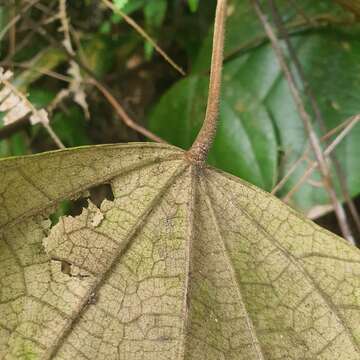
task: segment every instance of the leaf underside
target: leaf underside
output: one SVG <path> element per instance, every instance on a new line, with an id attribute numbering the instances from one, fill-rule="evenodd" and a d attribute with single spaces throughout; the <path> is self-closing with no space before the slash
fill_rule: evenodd
<path id="1" fill-rule="evenodd" d="M 360 252 L 340 238 L 317 226 L 265 192 L 237 178 L 209 167 L 198 168 L 188 163 L 182 150 L 166 145 L 152 144 L 131 144 L 88 147 L 0 161 L 0 359 L 127 359 L 176 359 L 236 360 L 267 359 L 275 360 L 328 359 L 355 360 L 360 358 Z M 50 229 L 49 217 L 61 200 L 81 197 L 92 185 L 111 184 L 114 200 L 103 200 L 100 208 L 90 202 L 80 215 L 63 217 Z M 70 265 L 71 274 L 63 272 L 63 263 Z"/>

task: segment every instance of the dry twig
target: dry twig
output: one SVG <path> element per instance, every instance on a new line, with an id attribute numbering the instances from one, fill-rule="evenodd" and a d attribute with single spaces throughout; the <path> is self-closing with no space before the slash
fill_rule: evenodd
<path id="1" fill-rule="evenodd" d="M 0 40 L 3 39 L 3 38 L 8 31 L 16 24 L 27 11 L 37 3 L 41 0 L 33 0 L 21 9 L 18 14 L 9 21 L 3 28 L 0 33 Z"/>
<path id="2" fill-rule="evenodd" d="M 165 142 L 165 141 L 134 121 L 127 113 L 123 107 L 116 98 L 111 91 L 106 85 L 102 83 L 88 66 L 75 55 L 71 54 L 64 46 L 64 45 L 58 42 L 48 33 L 41 27 L 37 27 L 35 23 L 30 19 L 28 19 L 31 25 L 39 35 L 41 35 L 44 39 L 48 41 L 50 45 L 54 47 L 63 51 L 69 60 L 72 60 L 76 62 L 84 72 L 88 75 L 90 79 L 85 81 L 93 84 L 98 86 L 97 87 L 102 93 L 111 106 L 113 107 L 117 114 L 124 123 L 130 128 L 147 137 L 151 140 L 157 142 Z"/>
<path id="3" fill-rule="evenodd" d="M 332 203 L 343 235 L 353 244 L 355 244 L 346 216 L 344 209 L 342 205 L 337 198 L 333 185 L 330 171 L 320 145 L 320 142 L 312 126 L 311 119 L 306 110 L 299 91 L 296 84 L 294 77 L 285 59 L 285 56 L 279 44 L 277 36 L 262 10 L 259 0 L 251 0 L 255 10 L 269 38 L 281 68 L 288 83 L 289 88 L 300 116 L 303 122 L 304 127 L 308 135 L 310 144 L 313 150 L 318 163 L 325 189 L 328 193 Z"/>
<path id="4" fill-rule="evenodd" d="M 128 115 L 124 109 L 116 99 L 114 95 L 107 89 L 107 87 L 95 78 L 91 78 L 88 82 L 92 84 L 103 94 L 106 99 L 114 109 L 117 114 L 128 127 L 156 142 L 165 143 L 165 141 L 148 130 L 137 123 Z"/>
<path id="5" fill-rule="evenodd" d="M 276 5 L 276 0 L 268 0 L 272 14 L 280 35 L 284 40 L 297 73 L 311 106 L 316 119 L 323 133 L 327 132 L 326 124 L 316 98 L 308 81 L 307 80 L 305 73 L 292 44 L 288 33 L 284 24 L 281 16 Z M 348 188 L 345 176 L 343 172 L 341 164 L 333 152 L 330 158 L 331 159 L 336 171 L 336 176 L 338 177 L 341 191 L 353 217 L 356 224 L 360 235 L 360 218 L 354 203 L 351 198 Z"/>
<path id="6" fill-rule="evenodd" d="M 119 15 L 132 27 L 145 39 L 152 45 L 155 49 L 165 60 L 167 62 L 182 75 L 185 76 L 186 74 L 184 70 L 173 60 L 169 57 L 166 53 L 151 37 L 148 33 L 135 22 L 132 18 L 127 15 L 113 4 L 111 1 L 107 0 L 101 0 L 106 6 Z"/>
<path id="7" fill-rule="evenodd" d="M 11 71 L 4 72 L 0 67 L 0 82 L 3 86 L 0 92 L 0 111 L 6 113 L 3 119 L 4 124 L 7 125 L 14 124 L 25 116 L 31 113 L 30 120 L 31 124 L 35 124 L 40 123 L 46 130 L 55 143 L 60 148 L 65 148 L 61 141 L 51 127 L 49 121 L 47 112 L 43 109 L 37 110 L 22 92 L 21 92 L 9 81 L 13 75 Z"/>
<path id="8" fill-rule="evenodd" d="M 326 148 L 324 152 L 324 156 L 329 156 L 333 152 L 336 147 L 349 133 L 360 120 L 360 115 L 355 115 L 346 121 L 347 125 L 331 144 Z M 319 163 L 315 161 L 316 162 L 312 162 L 303 175 L 299 180 L 283 199 L 283 201 L 288 202 L 290 199 L 300 187 L 309 177 L 315 169 L 319 167 Z"/>
<path id="9" fill-rule="evenodd" d="M 90 117 L 89 108 L 86 99 L 86 94 L 83 85 L 83 79 L 81 73 L 80 66 L 74 60 L 70 60 L 69 65 L 68 73 L 72 78 L 68 88 L 63 89 L 58 93 L 50 106 L 50 111 L 53 111 L 66 97 L 72 96 L 74 100 L 83 110 L 87 119 L 91 118 Z M 67 0 L 59 0 L 59 8 L 58 17 L 61 23 L 61 28 L 58 30 L 64 33 L 63 47 L 72 55 L 75 56 L 75 51 L 72 44 L 70 33 L 70 28 L 67 16 Z"/>
<path id="10" fill-rule="evenodd" d="M 309 146 L 307 146 L 304 151 L 302 155 L 295 161 L 293 163 L 290 167 L 290 168 L 286 174 L 274 187 L 271 192 L 271 193 L 275 195 L 278 191 L 280 191 L 287 182 L 291 176 L 302 162 L 308 159 L 309 159 Z M 354 120 L 354 117 L 350 117 L 339 125 L 332 129 L 326 134 L 320 138 L 321 142 L 329 139 L 343 129 L 349 127 Z"/>

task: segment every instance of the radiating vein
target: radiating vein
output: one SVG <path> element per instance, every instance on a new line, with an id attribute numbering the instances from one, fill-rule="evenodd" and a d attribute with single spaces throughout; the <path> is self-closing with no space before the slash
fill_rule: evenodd
<path id="1" fill-rule="evenodd" d="M 14 219 L 0 226 L 0 232 L 5 228 L 9 228 L 25 220 L 25 219 L 40 213 L 64 200 L 70 199 L 77 195 L 82 193 L 92 187 L 100 185 L 108 182 L 115 178 L 118 178 L 126 175 L 133 171 L 156 164 L 160 163 L 174 160 L 174 155 L 172 154 L 168 156 L 160 159 L 156 157 L 153 159 L 144 161 L 140 161 L 127 167 L 122 168 L 117 171 L 105 176 L 99 175 L 95 181 L 87 182 L 83 183 L 82 186 L 72 190 L 72 191 L 67 193 L 63 193 L 62 196 L 55 199 L 50 200 L 45 204 L 47 205 L 40 208 L 33 208 L 29 211 L 19 215 Z"/>
<path id="2" fill-rule="evenodd" d="M 88 300 L 92 294 L 96 294 L 103 285 L 115 266 L 117 265 L 132 241 L 135 237 L 139 229 L 143 227 L 148 219 L 151 212 L 159 203 L 170 187 L 175 181 L 185 170 L 189 165 L 185 163 L 181 163 L 159 191 L 157 194 L 144 210 L 126 236 L 119 247 L 118 251 L 117 251 L 109 262 L 107 269 L 96 279 L 94 283 L 87 291 L 77 309 L 67 322 L 62 331 L 52 346 L 48 350 L 44 357 L 44 360 L 51 360 L 58 352 L 66 339 L 70 334 L 73 327 L 80 319 L 82 314 L 86 309 Z"/>
<path id="3" fill-rule="evenodd" d="M 350 329 L 347 325 L 345 321 L 335 305 L 331 300 L 329 296 L 319 287 L 315 280 L 304 267 L 301 261 L 288 251 L 279 243 L 277 239 L 270 234 L 266 229 L 256 218 L 252 216 L 242 207 L 238 203 L 234 202 L 232 197 L 227 197 L 228 201 L 244 216 L 254 224 L 265 237 L 269 241 L 301 272 L 308 283 L 312 285 L 312 287 L 320 296 L 329 309 L 336 315 L 338 321 L 349 336 L 353 345 L 356 350 L 360 353 L 360 347 L 357 343 L 355 338 Z M 212 186 L 216 188 L 217 184 L 212 183 Z M 241 182 L 240 184 L 246 187 L 246 184 Z M 250 186 L 249 190 L 254 191 Z M 208 182 L 212 182 L 208 180 Z M 228 177 L 229 175 L 225 176 Z"/>
<path id="4" fill-rule="evenodd" d="M 187 339 L 188 328 L 189 324 L 189 312 L 188 303 L 190 291 L 191 282 L 190 275 L 191 277 L 192 257 L 192 245 L 194 238 L 194 228 L 195 206 L 196 186 L 197 178 L 196 169 L 193 165 L 190 168 L 190 184 L 188 204 L 188 219 L 189 225 L 187 238 L 187 242 L 185 246 L 186 269 L 185 270 L 185 281 L 183 301 L 182 306 L 183 310 L 182 327 L 182 341 L 178 352 L 177 359 L 181 360 L 185 359 Z"/>
<path id="5" fill-rule="evenodd" d="M 202 190 L 202 194 L 205 198 L 206 203 L 209 210 L 210 218 L 214 225 L 216 230 L 216 234 L 218 238 L 223 251 L 223 254 L 226 259 L 226 263 L 229 271 L 231 275 L 233 284 L 237 290 L 238 299 L 244 310 L 244 316 L 246 320 L 246 324 L 249 331 L 251 337 L 254 350 L 256 351 L 257 357 L 260 360 L 266 360 L 265 356 L 261 348 L 260 342 L 256 334 L 255 328 L 247 310 L 244 300 L 243 300 L 239 283 L 231 258 L 229 256 L 229 251 L 227 246 L 226 241 L 223 236 L 218 222 L 216 213 L 215 213 L 211 199 L 208 194 L 206 181 L 204 175 L 200 179 L 200 185 Z"/>

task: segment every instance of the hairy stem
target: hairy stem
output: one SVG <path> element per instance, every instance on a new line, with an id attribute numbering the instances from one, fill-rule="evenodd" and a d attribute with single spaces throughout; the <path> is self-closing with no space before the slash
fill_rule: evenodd
<path id="1" fill-rule="evenodd" d="M 212 59 L 210 77 L 209 93 L 205 118 L 203 125 L 196 139 L 191 148 L 187 153 L 188 159 L 192 162 L 199 164 L 203 164 L 205 161 L 214 139 L 216 133 L 220 100 L 221 78 L 223 56 L 226 11 L 226 0 L 218 0 L 217 5 L 214 29 L 213 44 Z"/>

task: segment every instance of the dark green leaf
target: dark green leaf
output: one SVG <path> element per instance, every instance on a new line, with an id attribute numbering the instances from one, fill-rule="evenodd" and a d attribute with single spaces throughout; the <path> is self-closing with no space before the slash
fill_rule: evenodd
<path id="1" fill-rule="evenodd" d="M 52 124 L 54 129 L 58 135 L 66 145 L 68 147 L 72 147 L 84 145 L 91 144 L 91 142 L 86 132 L 86 124 L 83 113 L 79 107 L 75 106 L 71 106 L 66 113 L 62 112 L 56 113 L 53 117 Z"/>
<path id="2" fill-rule="evenodd" d="M 210 163 L 250 181 L 266 189 L 271 189 L 276 178 L 277 158 L 277 144 L 273 126 L 265 108 L 252 96 L 239 86 L 235 69 L 229 67 L 224 76 L 222 103 L 220 114 L 221 118 L 218 131 L 213 148 L 210 153 L 209 158 Z M 193 76 L 179 82 L 163 97 L 150 118 L 150 129 L 171 143 L 186 149 L 190 147 L 201 125 L 205 112 L 208 82 L 208 77 L 202 76 Z M 239 97 L 240 93 L 247 96 Z"/>

